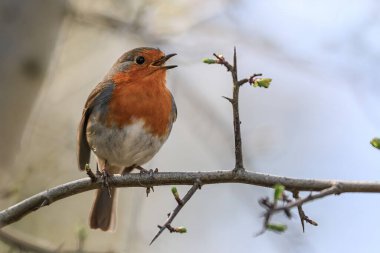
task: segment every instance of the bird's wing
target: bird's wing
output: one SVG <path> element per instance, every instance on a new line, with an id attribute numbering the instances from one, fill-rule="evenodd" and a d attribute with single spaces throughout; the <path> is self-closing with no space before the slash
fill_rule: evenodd
<path id="1" fill-rule="evenodd" d="M 86 101 L 85 106 L 82 113 L 82 117 L 79 126 L 78 130 L 77 143 L 77 147 L 78 165 L 80 170 L 84 170 L 86 164 L 88 164 L 90 159 L 91 149 L 88 143 L 86 136 L 86 131 L 88 120 L 94 107 L 96 106 L 100 106 L 104 105 L 106 107 L 112 95 L 113 90 L 116 85 L 111 81 L 105 81 L 98 84 L 90 94 Z"/>
<path id="2" fill-rule="evenodd" d="M 175 101 L 173 95 L 171 93 L 170 91 L 170 93 L 172 101 L 172 122 L 175 122 L 177 117 L 177 109 Z"/>

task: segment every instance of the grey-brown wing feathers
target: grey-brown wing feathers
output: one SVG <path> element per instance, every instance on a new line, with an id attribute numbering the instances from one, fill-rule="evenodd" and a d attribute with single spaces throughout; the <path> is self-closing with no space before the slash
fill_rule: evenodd
<path id="1" fill-rule="evenodd" d="M 173 95 L 171 93 L 170 91 L 170 93 L 172 101 L 172 121 L 175 122 L 177 118 L 177 109 L 175 101 Z"/>
<path id="2" fill-rule="evenodd" d="M 81 119 L 78 130 L 77 143 L 77 148 L 78 166 L 80 170 L 84 170 L 86 164 L 88 164 L 90 160 L 91 148 L 88 143 L 86 135 L 87 124 L 93 110 L 98 110 L 101 114 L 106 112 L 108 105 L 110 99 L 115 85 L 112 81 L 106 81 L 98 84 L 89 96 L 86 102 L 85 107 L 83 110 Z"/>
<path id="3" fill-rule="evenodd" d="M 82 115 L 78 130 L 78 138 L 77 136 L 78 148 L 77 152 L 78 160 L 78 166 L 80 170 L 84 170 L 85 169 L 85 165 L 89 163 L 91 150 L 86 137 L 86 128 L 88 120 L 88 116 L 89 114 L 85 108 Z"/>

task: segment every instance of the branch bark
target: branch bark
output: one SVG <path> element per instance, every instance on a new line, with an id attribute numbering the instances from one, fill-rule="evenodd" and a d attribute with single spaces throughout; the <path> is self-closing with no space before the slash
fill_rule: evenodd
<path id="1" fill-rule="evenodd" d="M 322 180 L 292 178 L 245 171 L 238 173 L 230 171 L 189 172 L 162 172 L 154 173 L 153 177 L 148 174 L 131 173 L 124 176 L 116 175 L 109 179 L 109 183 L 111 187 L 142 187 L 166 185 L 193 185 L 197 180 L 201 181 L 203 186 L 211 184 L 234 183 L 239 183 L 267 187 L 271 188 L 277 183 L 284 185 L 287 191 L 321 191 L 338 184 L 341 193 L 352 192 L 365 192 L 380 193 L 380 182 L 352 181 Z M 30 197 L 0 212 L 0 228 L 15 222 L 34 211 L 67 197 L 87 191 L 102 187 L 102 181 L 98 179 L 96 182 L 92 183 L 90 178 L 83 178 L 54 187 Z"/>
<path id="2" fill-rule="evenodd" d="M 240 87 L 243 83 L 238 80 L 237 66 L 237 62 L 236 47 L 234 47 L 233 62 L 232 66 L 222 55 L 212 54 L 219 60 L 219 64 L 224 65 L 231 74 L 233 83 L 233 95 L 232 99 L 225 97 L 232 105 L 233 115 L 234 136 L 235 144 L 235 166 L 234 170 L 235 172 L 239 171 L 244 170 L 242 144 L 240 127 L 241 123 L 239 113 L 239 93 Z"/>

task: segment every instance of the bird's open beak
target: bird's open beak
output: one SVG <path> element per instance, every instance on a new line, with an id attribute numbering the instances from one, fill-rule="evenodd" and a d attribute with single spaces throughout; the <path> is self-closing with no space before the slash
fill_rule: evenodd
<path id="1" fill-rule="evenodd" d="M 175 54 L 169 54 L 164 56 L 157 60 L 152 63 L 153 66 L 155 66 L 166 69 L 171 69 L 177 67 L 177 65 L 164 65 L 166 61 L 170 59 L 172 57 L 178 54 L 173 53 Z"/>

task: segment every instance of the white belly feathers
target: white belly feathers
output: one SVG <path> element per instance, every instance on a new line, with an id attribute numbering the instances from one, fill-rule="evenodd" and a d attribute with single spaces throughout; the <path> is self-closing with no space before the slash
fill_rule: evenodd
<path id="1" fill-rule="evenodd" d="M 159 150 L 166 140 L 168 136 L 160 137 L 151 134 L 145 129 L 143 120 L 137 120 L 126 127 L 122 128 L 121 129 L 115 126 L 111 127 L 107 127 L 90 117 L 87 127 L 86 134 L 89 145 L 98 158 L 106 160 L 108 164 L 120 167 L 128 167 L 134 165 L 142 165 L 150 160 Z"/>

